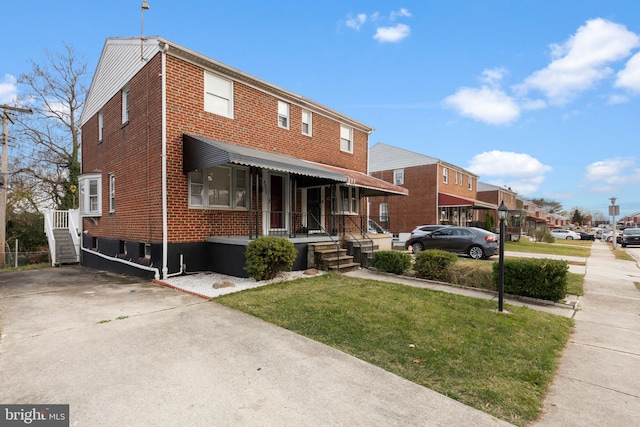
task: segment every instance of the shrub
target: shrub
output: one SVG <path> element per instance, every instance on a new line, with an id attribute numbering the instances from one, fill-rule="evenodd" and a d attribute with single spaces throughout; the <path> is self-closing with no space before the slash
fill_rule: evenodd
<path id="1" fill-rule="evenodd" d="M 401 252 L 391 251 L 379 251 L 374 253 L 373 258 L 373 266 L 380 271 L 396 274 L 402 274 L 411 267 L 411 258 L 409 254 Z"/>
<path id="2" fill-rule="evenodd" d="M 493 281 L 492 272 L 492 267 L 491 263 L 474 261 L 457 262 L 448 267 L 451 283 L 458 285 L 491 290 L 497 290 L 496 282 Z"/>
<path id="3" fill-rule="evenodd" d="M 290 271 L 296 258 L 297 252 L 293 243 L 284 238 L 274 237 L 261 237 L 250 242 L 246 251 L 246 262 L 245 271 L 253 278 L 257 280 L 266 280 L 274 278 L 282 271 Z"/>
<path id="4" fill-rule="evenodd" d="M 430 249 L 418 253 L 415 259 L 414 268 L 417 277 L 431 280 L 446 281 L 450 280 L 450 274 L 449 267 L 459 259 L 455 254 L 441 250 Z"/>
<path id="5" fill-rule="evenodd" d="M 566 261 L 559 260 L 543 259 L 517 259 L 504 261 L 504 292 L 510 294 L 530 297 L 553 301 L 558 301 L 566 297 L 569 267 Z M 493 264 L 493 277 L 494 283 L 498 283 L 499 269 L 499 263 Z"/>
<path id="6" fill-rule="evenodd" d="M 546 227 L 544 227 L 540 229 L 536 229 L 533 234 L 534 239 L 538 242 L 553 243 L 555 242 L 555 238 L 551 233 Z"/>

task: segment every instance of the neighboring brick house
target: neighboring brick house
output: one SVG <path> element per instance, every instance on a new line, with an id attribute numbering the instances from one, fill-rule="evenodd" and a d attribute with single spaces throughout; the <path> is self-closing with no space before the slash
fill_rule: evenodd
<path id="1" fill-rule="evenodd" d="M 306 268 L 306 250 L 308 242 L 365 226 L 366 196 L 407 194 L 405 189 L 367 176 L 368 142 L 373 128 L 313 101 L 159 37 L 148 37 L 143 42 L 138 38 L 107 38 L 81 116 L 82 136 L 81 214 L 83 218 L 83 265 L 146 276 L 156 268 L 163 278 L 187 265 L 187 271 L 211 271 L 244 276 L 244 252 L 249 241 L 259 236 L 278 235 L 292 239 L 299 252 L 294 268 Z"/>
<path id="2" fill-rule="evenodd" d="M 477 199 L 492 205 L 499 206 L 503 201 L 508 210 L 508 213 L 505 225 L 508 235 L 516 235 L 520 236 L 522 231 L 521 229 L 526 212 L 522 207 L 522 201 L 518 202 L 517 193 L 507 187 L 502 187 L 488 183 L 478 182 L 477 187 Z M 493 222 L 497 228 L 500 222 L 497 215 L 497 210 L 492 210 L 487 213 L 493 217 Z"/>
<path id="3" fill-rule="evenodd" d="M 486 211 L 496 209 L 498 205 L 478 200 L 476 196 L 478 176 L 462 168 L 435 158 L 378 142 L 369 151 L 369 172 L 371 176 L 408 189 L 410 196 L 398 198 L 375 197 L 370 199 L 370 213 L 372 217 L 377 216 L 380 223 L 395 234 L 411 232 L 416 226 L 423 224 L 447 224 L 468 226 L 473 225 L 483 225 Z"/>
<path id="4" fill-rule="evenodd" d="M 636 212 L 621 218 L 618 222 L 618 224 L 622 224 L 625 227 L 640 227 L 640 212 Z"/>
<path id="5" fill-rule="evenodd" d="M 527 234 L 532 235 L 535 230 L 540 229 L 547 226 L 547 212 L 529 200 L 523 200 L 523 208 L 526 212 L 525 221 L 524 226 Z"/>

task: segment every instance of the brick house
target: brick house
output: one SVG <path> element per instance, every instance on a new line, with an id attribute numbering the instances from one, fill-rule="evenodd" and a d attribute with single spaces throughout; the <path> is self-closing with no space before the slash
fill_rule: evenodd
<path id="1" fill-rule="evenodd" d="M 508 238 L 509 240 L 513 234 L 519 237 L 522 233 L 522 226 L 526 215 L 526 211 L 523 207 L 522 201 L 518 199 L 517 194 L 509 188 L 481 182 L 477 183 L 477 199 L 498 207 L 503 201 L 508 210 L 508 213 L 505 225 Z M 491 210 L 486 212 L 493 217 L 493 222 L 497 228 L 500 222 L 497 215 L 497 210 Z"/>
<path id="2" fill-rule="evenodd" d="M 141 42 L 140 38 L 107 38 L 82 113 L 82 174 L 79 179 L 83 236 L 82 265 L 144 276 L 179 273 L 185 264 L 188 271 L 212 271 L 244 277 L 244 254 L 247 243 L 258 236 L 275 235 L 292 239 L 299 253 L 293 269 L 306 269 L 308 242 L 362 232 L 366 227 L 366 196 L 407 194 L 405 189 L 367 176 L 368 142 L 374 128 L 311 100 L 159 37 L 150 37 Z"/>
<path id="3" fill-rule="evenodd" d="M 435 158 L 379 142 L 369 149 L 369 170 L 371 176 L 405 188 L 409 191 L 408 197 L 376 197 L 370 199 L 370 212 L 372 217 L 377 216 L 379 222 L 395 234 L 411 232 L 416 226 L 423 224 L 446 224 L 468 226 L 480 226 L 484 225 L 485 211 L 497 209 L 497 204 L 481 201 L 476 197 L 478 176 L 462 168 Z"/>

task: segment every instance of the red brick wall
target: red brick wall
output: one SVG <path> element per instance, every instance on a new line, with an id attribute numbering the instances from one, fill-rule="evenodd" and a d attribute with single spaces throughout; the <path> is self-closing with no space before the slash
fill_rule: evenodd
<path id="1" fill-rule="evenodd" d="M 277 103 L 279 98 L 238 82 L 234 82 L 234 119 L 204 112 L 204 69 L 171 56 L 167 56 L 166 66 L 167 192 L 169 210 L 168 217 L 168 241 L 173 242 L 203 241 L 207 236 L 248 235 L 248 211 L 188 209 L 188 176 L 182 172 L 182 133 L 188 133 L 359 171 L 366 172 L 367 166 L 368 134 L 354 128 L 353 154 L 340 152 L 340 122 L 313 112 L 311 137 L 301 134 L 301 108 L 290 103 L 290 130 L 279 128 L 277 118 Z M 130 122 L 123 126 L 121 122 L 121 92 L 117 93 L 104 107 L 104 139 L 102 143 L 97 142 L 97 114 L 83 126 L 83 173 L 102 172 L 102 215 L 97 225 L 85 219 L 85 228 L 92 235 L 148 242 L 162 241 L 161 132 L 161 55 L 157 54 L 130 82 Z M 116 175 L 116 213 L 109 213 L 109 175 L 112 171 Z"/>

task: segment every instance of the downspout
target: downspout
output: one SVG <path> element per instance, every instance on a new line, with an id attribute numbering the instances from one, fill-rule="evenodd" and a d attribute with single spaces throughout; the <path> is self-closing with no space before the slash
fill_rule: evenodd
<path id="1" fill-rule="evenodd" d="M 162 68 L 161 72 L 162 86 L 161 90 L 162 106 L 162 152 L 161 156 L 162 168 L 162 229 L 163 236 L 162 247 L 162 278 L 165 279 L 168 277 L 168 243 L 167 206 L 167 159 L 166 111 L 166 54 L 170 46 L 165 42 L 162 52 Z"/>

